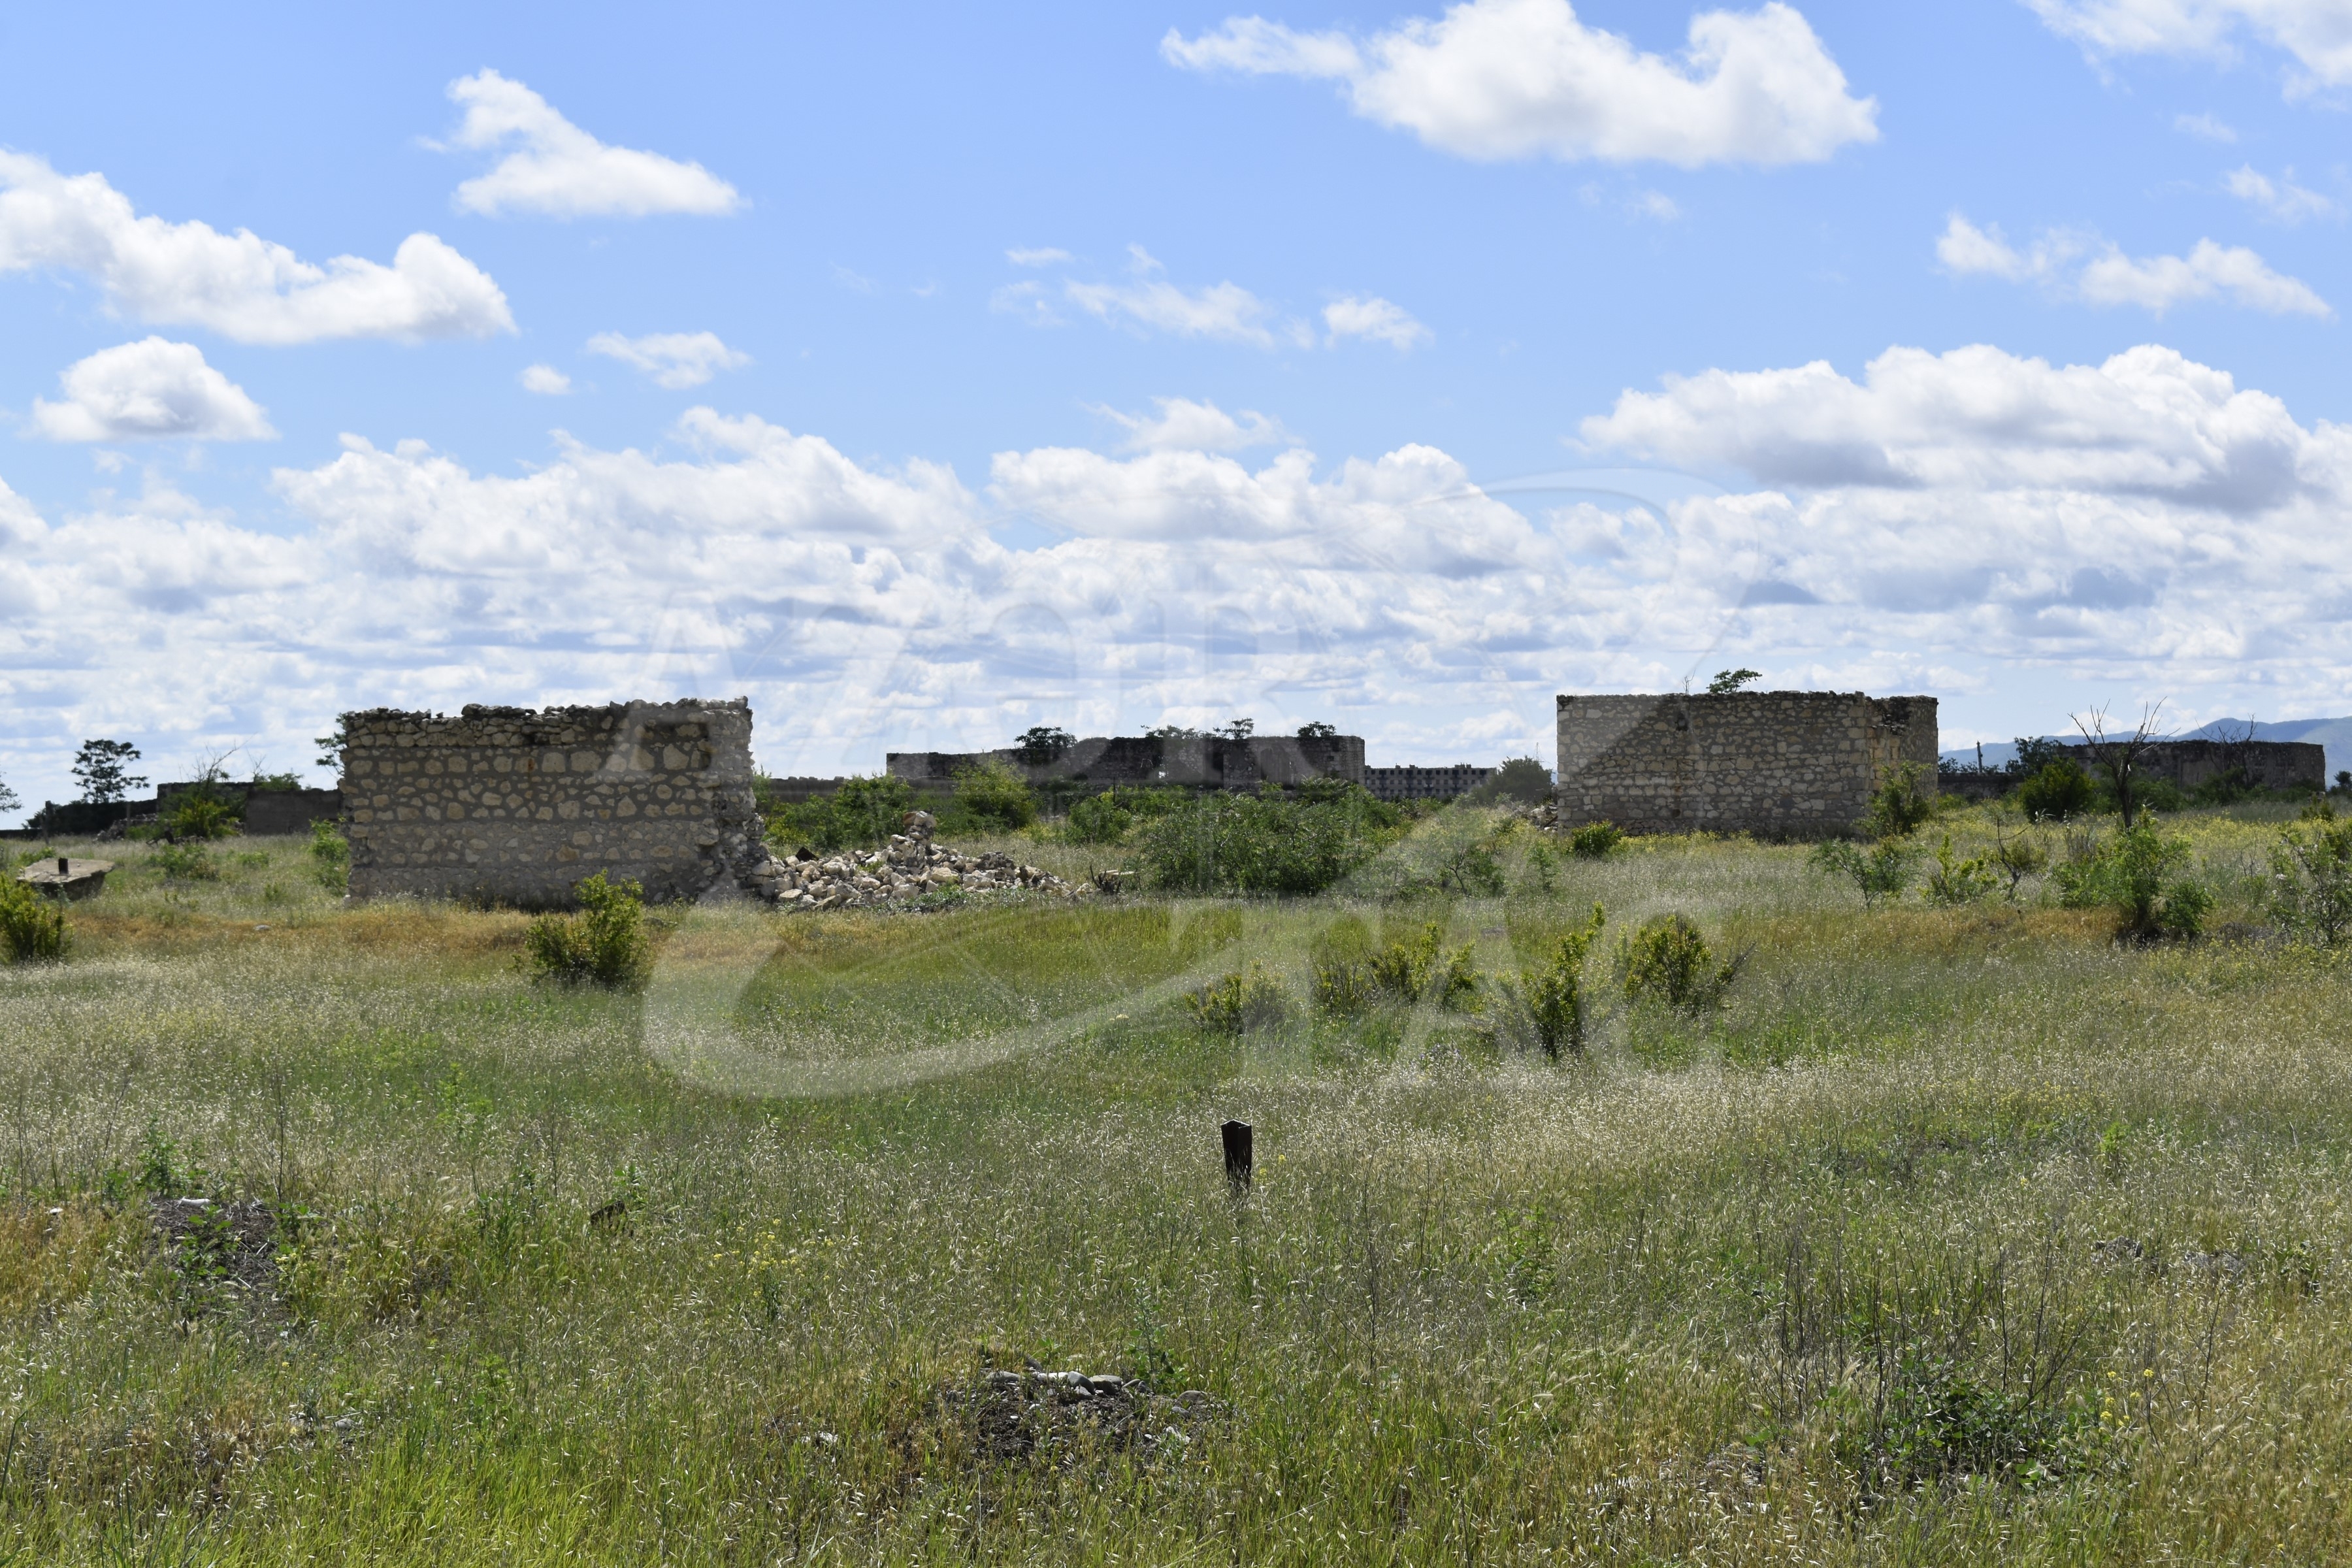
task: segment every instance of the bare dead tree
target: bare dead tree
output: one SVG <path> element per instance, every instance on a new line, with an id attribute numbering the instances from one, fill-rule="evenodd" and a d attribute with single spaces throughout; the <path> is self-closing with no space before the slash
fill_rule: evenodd
<path id="1" fill-rule="evenodd" d="M 2071 716 L 2095 764 L 2105 774 L 2116 795 L 2123 826 L 2129 829 L 2134 820 L 2132 784 L 2140 761 L 2162 738 L 2157 728 L 2164 700 L 2144 706 L 2142 717 L 2130 733 L 2110 735 L 2105 705 L 2092 709 L 2086 715 Z"/>

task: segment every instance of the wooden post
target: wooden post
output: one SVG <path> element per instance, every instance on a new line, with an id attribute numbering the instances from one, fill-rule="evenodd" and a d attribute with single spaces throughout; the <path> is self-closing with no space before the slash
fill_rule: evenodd
<path id="1" fill-rule="evenodd" d="M 69 861 L 68 857 L 58 857 L 58 873 L 61 876 L 69 876 Z"/>
<path id="2" fill-rule="evenodd" d="M 1230 1184 L 1237 1191 L 1251 1186 L 1253 1173 L 1253 1129 L 1251 1123 L 1236 1121 L 1228 1121 L 1222 1125 L 1223 1147 L 1226 1174 Z"/>

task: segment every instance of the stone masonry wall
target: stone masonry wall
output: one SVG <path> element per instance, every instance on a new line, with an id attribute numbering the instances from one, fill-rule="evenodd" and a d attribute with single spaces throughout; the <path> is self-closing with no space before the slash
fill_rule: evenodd
<path id="1" fill-rule="evenodd" d="M 1935 791 L 1938 753 L 1936 699 L 1917 696 L 1874 699 L 1862 693 L 1768 692 L 1717 695 L 1562 695 L 1558 698 L 1558 810 L 1564 824 L 1606 820 L 1633 832 L 1745 831 L 1773 836 L 1816 837 L 1844 832 L 1868 810 L 1868 796 L 1878 782 L 1905 762 L 1924 765 L 1923 789 Z"/>
<path id="2" fill-rule="evenodd" d="M 569 906 L 574 884 L 598 871 L 643 883 L 648 900 L 690 899 L 747 875 L 766 859 L 752 790 L 750 705 L 742 699 L 722 702 L 633 703 L 543 710 L 468 706 L 457 717 L 380 710 L 346 714 L 341 785 L 352 894 L 361 898 L 404 894 L 537 908 Z"/>

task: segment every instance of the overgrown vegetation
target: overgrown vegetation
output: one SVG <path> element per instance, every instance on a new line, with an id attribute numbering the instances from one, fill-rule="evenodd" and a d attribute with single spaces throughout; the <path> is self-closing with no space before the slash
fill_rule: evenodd
<path id="1" fill-rule="evenodd" d="M 1206 792 L 1143 824 L 1137 834 L 1139 859 L 1153 886 L 1186 892 L 1304 895 L 1328 890 L 1367 863 L 1402 830 L 1403 815 L 1354 786 L 1286 794 L 1271 788 L 1255 795 Z"/>
<path id="2" fill-rule="evenodd" d="M 339 822 L 323 819 L 312 822 L 308 849 L 312 875 L 320 886 L 334 893 L 341 894 L 349 890 L 350 848 L 347 837 Z"/>
<path id="3" fill-rule="evenodd" d="M 1337 898 L 1118 900 L 895 918 L 698 909 L 668 932 L 644 995 L 528 982 L 523 916 L 398 900 L 346 906 L 315 880 L 307 840 L 246 839 L 207 882 L 163 884 L 137 844 L 100 896 L 73 907 L 77 963 L 1 968 L 0 1314 L 0 1559 L 33 1563 L 1023 1562 L 2203 1563 L 2334 1562 L 2352 1534 L 2342 1173 L 2352 1139 L 2352 976 L 2284 906 L 2274 847 L 2319 845 L 2331 822 L 2252 800 L 2164 823 L 2236 941 L 2118 944 L 2033 871 L 1999 915 L 1917 898 L 1864 911 L 1794 846 L 1663 837 L 1529 875 L 1538 836 L 1433 816 L 1392 845 L 1487 843 L 1507 892 Z M 1517 1005 L 1600 903 L 1641 930 L 1674 911 L 1736 980 L 1696 1013 L 1626 990 L 1583 955 L 1582 1043 L 1547 1056 Z M 1052 1425 L 1102 1394 L 1064 1384 L 1025 1444 L 972 1419 L 992 1372 L 1040 1405 L 1030 1364 L 1125 1378 L 1149 1424 Z M 1956 866 L 2042 833 L 1976 808 L 1934 819 Z M 1227 1183 L 1217 1123 L 1255 1127 L 1254 1183 Z M 1003 841 L 1065 870 L 1099 859 L 1090 846 Z M 1309 1005 L 1336 958 L 1360 1004 Z"/>
<path id="4" fill-rule="evenodd" d="M 2271 907 L 2282 924 L 2290 931 L 2321 945 L 2335 947 L 2352 936 L 2352 820 L 2340 820 L 2331 805 L 2323 801 L 2305 813 L 2303 820 L 2284 829 L 2271 851 L 2270 863 L 2274 885 Z"/>
<path id="5" fill-rule="evenodd" d="M 541 978 L 566 984 L 590 984 L 617 990 L 641 989 L 648 975 L 652 945 L 646 931 L 642 885 L 633 880 L 610 881 L 600 871 L 575 885 L 574 894 L 582 907 L 578 914 L 545 914 L 532 920 L 524 936 L 528 966 Z"/>
<path id="6" fill-rule="evenodd" d="M 66 955 L 70 939 L 63 901 L 45 897 L 27 884 L 9 879 L 0 881 L 0 956 L 12 963 L 59 961 Z"/>
<path id="7" fill-rule="evenodd" d="M 873 847 L 884 845 L 891 835 L 900 831 L 907 813 L 915 808 L 914 792 L 905 781 L 887 774 L 846 778 L 833 794 L 817 795 L 802 802 L 777 804 L 767 808 L 768 839 L 782 847 L 804 847 L 826 852 L 850 847 Z"/>
<path id="8" fill-rule="evenodd" d="M 1582 1055 L 1586 1045 L 1588 1018 L 1583 973 L 1588 956 L 1606 923 L 1603 907 L 1594 904 L 1590 921 L 1559 936 L 1544 963 L 1521 970 L 1521 995 L 1529 1014 L 1538 1043 L 1549 1057 L 1558 1059 L 1564 1051 Z"/>
<path id="9" fill-rule="evenodd" d="M 1603 859 L 1620 847 L 1626 836 L 1613 822 L 1599 821 L 1582 825 L 1571 830 L 1569 836 L 1569 846 L 1571 853 L 1580 858 Z"/>

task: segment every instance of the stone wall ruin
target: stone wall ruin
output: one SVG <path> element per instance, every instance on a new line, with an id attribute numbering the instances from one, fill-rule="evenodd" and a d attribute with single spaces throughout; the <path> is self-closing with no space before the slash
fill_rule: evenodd
<path id="1" fill-rule="evenodd" d="M 1937 700 L 1924 696 L 1873 698 L 1865 694 L 1786 691 L 1689 695 L 1561 695 L 1557 699 L 1558 819 L 1570 825 L 1605 820 L 1633 833 L 1746 832 L 1774 837 L 1822 837 L 1847 832 L 1868 810 L 1871 792 L 1904 763 L 1921 764 L 1923 790 L 1936 791 L 1938 752 Z"/>
<path id="2" fill-rule="evenodd" d="M 380 710 L 344 714 L 343 822 L 351 845 L 350 888 L 354 898 L 407 895 L 534 908 L 569 907 L 576 883 L 597 872 L 640 882 L 649 900 L 689 900 L 751 877 L 768 863 L 753 795 L 750 704 L 740 699 L 532 710 L 468 705 L 457 716 Z"/>

